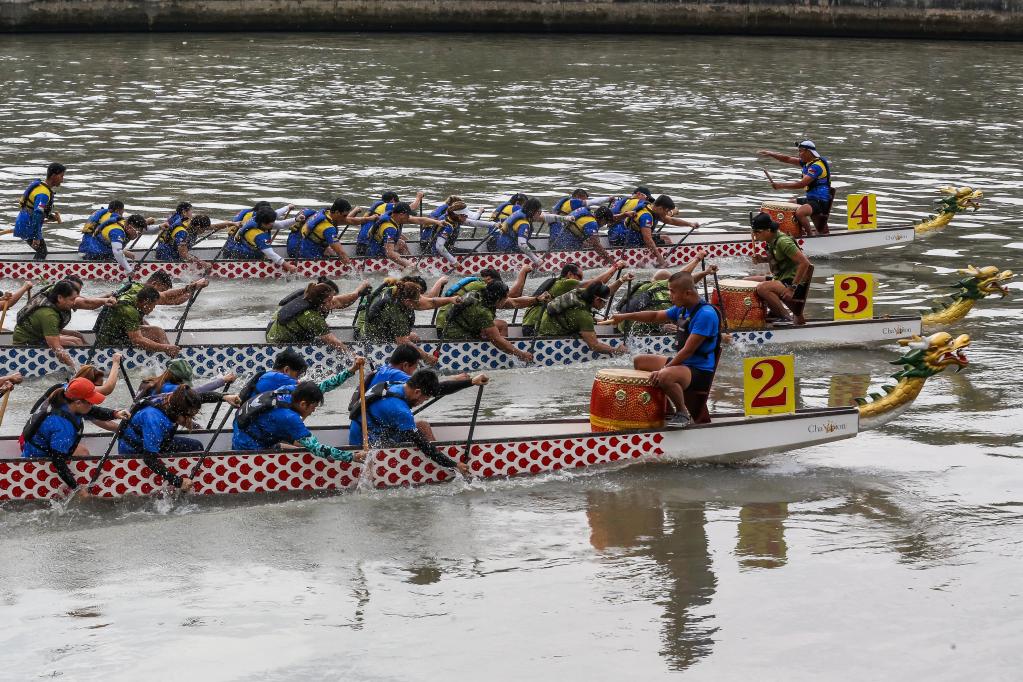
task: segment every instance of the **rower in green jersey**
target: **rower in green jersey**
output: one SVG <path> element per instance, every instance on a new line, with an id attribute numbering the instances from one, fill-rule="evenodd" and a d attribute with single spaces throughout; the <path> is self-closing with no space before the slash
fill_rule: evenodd
<path id="1" fill-rule="evenodd" d="M 556 298 L 546 305 L 538 330 L 539 335 L 557 337 L 580 336 L 592 352 L 603 354 L 621 354 L 629 352 L 625 345 L 613 347 L 600 341 L 595 332 L 594 310 L 602 310 L 622 284 L 631 281 L 634 276 L 630 273 L 615 281 L 609 286 L 601 281 L 594 281 L 583 289 L 575 289 Z"/>
<path id="2" fill-rule="evenodd" d="M 529 308 L 523 317 L 522 330 L 524 336 L 534 336 L 538 334 L 538 327 L 542 319 L 546 304 L 551 300 L 576 289 L 583 288 L 594 282 L 608 283 L 615 274 L 626 268 L 625 262 L 619 262 L 597 277 L 590 280 L 584 280 L 583 270 L 578 264 L 570 263 L 563 266 L 559 276 L 545 280 L 533 293 L 534 298 L 547 294 L 545 298 Z"/>
<path id="3" fill-rule="evenodd" d="M 467 293 L 459 302 L 451 304 L 443 313 L 438 315 L 437 328 L 439 338 L 444 341 L 464 341 L 488 340 L 504 352 L 526 362 L 530 362 L 534 359 L 532 353 L 520 350 L 513 345 L 500 330 L 497 324 L 496 310 L 508 299 L 509 288 L 502 280 L 490 281 L 482 290 Z M 536 298 L 527 297 L 535 304 Z"/>
<path id="4" fill-rule="evenodd" d="M 97 347 L 135 347 L 154 352 L 162 352 L 173 357 L 180 353 L 180 347 L 170 343 L 164 330 L 154 325 L 147 325 L 144 317 L 154 310 L 160 298 L 160 292 L 148 285 L 144 285 L 139 290 L 125 293 L 118 297 L 116 304 L 102 322 L 97 330 Z"/>
<path id="5" fill-rule="evenodd" d="M 767 256 L 755 255 L 754 262 L 768 262 L 772 273 L 770 277 L 750 276 L 745 279 L 761 282 L 757 286 L 756 293 L 767 305 L 774 316 L 791 321 L 798 326 L 806 323 L 802 313 L 812 274 L 813 267 L 794 239 L 789 235 L 779 231 L 779 224 L 772 219 L 769 214 L 761 212 L 751 222 L 753 240 L 766 243 Z"/>
<path id="6" fill-rule="evenodd" d="M 358 300 L 370 285 L 364 282 L 355 292 L 341 294 L 338 286 L 328 279 L 321 277 L 318 281 L 310 283 L 303 291 L 296 292 L 282 299 L 266 334 L 266 342 L 276 344 L 307 344 L 323 343 L 343 353 L 350 352 L 348 346 L 335 336 L 326 320 L 332 310 L 346 307 Z"/>
<path id="7" fill-rule="evenodd" d="M 658 270 L 650 280 L 633 286 L 628 295 L 621 300 L 616 309 L 620 313 L 627 313 L 668 310 L 672 305 L 669 288 L 669 279 L 672 273 L 667 270 Z M 624 320 L 616 327 L 619 332 L 639 335 L 660 334 L 666 332 L 662 325 Z M 696 273 L 696 268 L 709 255 L 701 248 L 690 261 L 680 271 L 693 274 L 694 282 L 699 283 L 707 276 L 717 272 L 717 265 L 708 266 L 706 270 Z"/>

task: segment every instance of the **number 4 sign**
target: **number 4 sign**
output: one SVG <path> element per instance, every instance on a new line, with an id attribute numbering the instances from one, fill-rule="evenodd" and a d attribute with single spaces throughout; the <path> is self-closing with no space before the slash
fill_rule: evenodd
<path id="1" fill-rule="evenodd" d="M 869 274 L 836 274 L 834 278 L 834 320 L 845 320 L 868 319 L 873 318 L 874 277 Z"/>
<path id="2" fill-rule="evenodd" d="M 877 229 L 876 195 L 872 194 L 849 194 L 847 198 L 847 225 L 849 230 Z"/>
<path id="3" fill-rule="evenodd" d="M 784 356 L 744 358 L 744 407 L 746 416 L 787 414 L 795 412 L 794 355 Z"/>

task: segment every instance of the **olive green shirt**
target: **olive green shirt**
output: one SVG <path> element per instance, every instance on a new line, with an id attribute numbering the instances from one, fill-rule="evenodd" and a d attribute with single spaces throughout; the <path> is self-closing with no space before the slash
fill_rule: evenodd
<path id="1" fill-rule="evenodd" d="M 449 321 L 445 320 L 443 325 L 438 321 L 438 330 L 444 340 L 479 340 L 484 329 L 494 326 L 496 314 L 484 305 L 477 302 L 466 307 Z"/>
<path id="2" fill-rule="evenodd" d="M 97 332 L 97 345 L 104 346 L 130 346 L 131 342 L 128 336 L 129 333 L 139 330 L 144 321 L 141 311 L 132 303 L 120 302 L 110 310 Z"/>
<path id="3" fill-rule="evenodd" d="M 61 329 L 59 311 L 49 306 L 37 309 L 20 323 L 15 326 L 12 339 L 13 343 L 17 345 L 34 344 L 32 345 L 45 344 L 45 336 L 59 336 Z"/>
<path id="4" fill-rule="evenodd" d="M 296 316 L 286 325 L 280 323 L 277 319 L 278 313 L 274 313 L 273 322 L 266 335 L 267 343 L 310 343 L 322 336 L 331 332 L 324 316 L 315 310 L 309 309 Z"/>
<path id="5" fill-rule="evenodd" d="M 576 289 L 580 285 L 581 281 L 571 278 L 558 278 L 546 292 L 551 295 L 552 299 Z M 527 326 L 538 327 L 544 314 L 546 304 L 538 304 L 528 308 L 523 318 L 523 326 Z"/>
<path id="6" fill-rule="evenodd" d="M 569 336 L 578 334 L 582 332 L 592 332 L 595 328 L 593 313 L 589 310 L 583 308 L 575 307 L 559 315 L 553 316 L 545 309 L 542 320 L 538 329 L 538 334 L 544 336 Z"/>
<path id="7" fill-rule="evenodd" d="M 407 310 L 400 305 L 392 302 L 391 304 L 384 305 L 372 320 L 368 320 L 364 329 L 365 336 L 370 340 L 391 343 L 398 337 L 408 336 L 412 330 Z"/>
<path id="8" fill-rule="evenodd" d="M 787 234 L 779 232 L 772 239 L 768 240 L 767 245 L 770 257 L 770 263 L 773 277 L 778 280 L 793 280 L 799 267 L 793 256 L 800 251 L 798 244 Z"/>

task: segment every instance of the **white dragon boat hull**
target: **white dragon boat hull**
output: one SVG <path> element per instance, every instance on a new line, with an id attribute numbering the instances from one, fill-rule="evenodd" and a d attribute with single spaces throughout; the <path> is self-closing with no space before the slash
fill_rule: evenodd
<path id="1" fill-rule="evenodd" d="M 664 462 L 725 464 L 743 462 L 765 455 L 852 437 L 858 434 L 858 411 L 854 408 L 800 410 L 793 415 L 747 418 L 739 414 L 717 414 L 711 423 L 688 428 L 617 432 L 592 432 L 587 419 L 520 422 L 478 422 L 468 455 L 465 450 L 469 427 L 468 423 L 434 424 L 439 449 L 452 458 L 465 459 L 474 478 L 491 479 L 536 475 L 574 469 L 611 468 L 638 463 Z M 195 478 L 193 494 L 206 495 L 352 491 L 360 487 L 388 488 L 450 483 L 459 478 L 456 472 L 438 466 L 415 449 L 400 447 L 372 451 L 366 464 L 331 462 L 302 451 L 230 452 L 230 433 L 221 433 Z M 0 438 L 0 500 L 45 500 L 65 497 L 69 491 L 46 458 L 22 459 L 16 438 Z M 150 495 L 165 489 L 163 481 L 152 473 L 139 457 L 109 457 L 90 493 L 103 498 Z M 101 458 L 92 456 L 73 460 L 69 466 L 81 485 L 91 481 Z M 181 475 L 191 471 L 202 456 L 198 453 L 161 457 L 166 466 Z M 313 428 L 319 440 L 335 445 L 347 444 L 347 428 Z M 82 441 L 92 454 L 105 451 L 110 435 L 90 435 Z M 194 434 L 208 444 L 211 433 Z"/>
<path id="2" fill-rule="evenodd" d="M 74 272 L 84 279 L 117 280 L 125 276 L 116 262 L 84 260 L 76 251 L 51 251 L 47 261 L 35 261 L 31 252 L 0 254 L 0 278 L 24 279 L 31 278 L 55 278 Z M 798 240 L 807 256 L 821 257 L 865 249 L 908 243 L 915 238 L 914 227 L 853 231 L 835 231 L 828 235 L 802 238 Z M 713 257 L 751 256 L 755 249 L 748 232 L 708 232 L 694 232 L 667 257 L 670 266 L 681 266 L 695 256 L 698 249 L 704 249 Z M 387 259 L 356 257 L 354 265 L 343 265 L 336 259 L 292 259 L 300 275 L 308 277 L 327 276 L 334 278 L 396 271 L 398 267 Z M 281 277 L 284 272 L 266 260 L 216 260 L 209 276 L 224 279 Z M 459 256 L 459 269 L 468 273 L 491 267 L 503 272 L 513 272 L 530 262 L 524 254 L 480 251 Z M 592 250 L 551 251 L 544 256 L 541 271 L 555 271 L 571 261 L 587 269 L 602 267 L 605 263 L 597 252 Z M 157 270 L 164 270 L 175 276 L 196 274 L 196 267 L 190 263 L 158 261 L 151 257 L 138 265 L 138 273 L 144 277 Z M 645 248 L 612 248 L 604 243 L 613 258 L 635 267 L 652 267 L 656 265 Z M 440 256 L 416 257 L 418 269 L 439 272 L 452 270 L 451 266 Z M 220 247 L 200 246 L 194 249 L 195 255 L 209 262 L 218 256 Z M 548 249 L 548 239 L 531 240 L 538 252 Z M 479 242 L 463 239 L 458 246 L 470 249 Z M 354 254 L 354 244 L 348 244 L 344 247 L 350 256 Z M 413 242 L 409 246 L 414 255 L 418 250 L 418 244 Z"/>
<path id="3" fill-rule="evenodd" d="M 780 325 L 760 329 L 730 330 L 735 344 L 757 347 L 784 344 L 820 345 L 858 345 L 907 338 L 921 332 L 920 317 L 891 317 L 857 321 L 811 320 L 804 326 Z M 282 346 L 266 344 L 264 329 L 212 330 L 184 329 L 180 337 L 181 356 L 189 361 L 199 376 L 228 371 L 248 372 L 269 367 Z M 487 341 L 440 341 L 433 327 L 417 327 L 422 349 L 438 358 L 438 368 L 455 372 L 507 369 L 525 366 L 522 362 L 498 349 Z M 593 351 L 579 338 L 524 337 L 520 325 L 509 328 L 509 339 L 518 349 L 533 352 L 536 365 L 550 367 L 572 365 L 607 357 Z M 39 377 L 66 369 L 49 347 L 12 346 L 10 332 L 0 334 L 0 374 L 19 372 L 26 377 Z M 121 351 L 126 368 L 142 367 L 169 360 L 164 355 L 136 349 L 73 347 L 66 349 L 77 364 L 90 362 L 106 367 L 115 351 Z M 631 353 L 673 354 L 677 340 L 671 335 L 630 336 L 608 335 L 599 338 L 610 346 L 626 345 Z M 341 367 L 347 359 L 323 344 L 292 345 L 306 356 L 314 370 L 333 371 Z M 395 348 L 395 344 L 373 344 L 353 341 L 353 330 L 349 327 L 333 329 L 336 335 L 375 363 L 385 362 Z M 90 331 L 84 335 L 90 344 L 94 337 Z M 176 334 L 168 332 L 173 342 Z"/>

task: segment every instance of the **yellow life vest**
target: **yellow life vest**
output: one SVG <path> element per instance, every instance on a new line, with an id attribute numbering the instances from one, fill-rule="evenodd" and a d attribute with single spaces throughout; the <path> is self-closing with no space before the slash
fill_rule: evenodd
<path id="1" fill-rule="evenodd" d="M 114 213 L 108 209 L 103 212 L 97 221 L 86 221 L 81 228 L 82 233 L 91 235 L 95 232 L 96 228 L 103 224 L 111 218 Z"/>
<path id="2" fill-rule="evenodd" d="M 48 198 L 44 213 L 49 214 L 52 208 L 53 202 L 53 192 L 51 188 L 42 181 L 36 181 L 24 192 L 19 204 L 19 209 L 32 211 L 34 207 L 36 198 L 40 195 L 44 195 Z"/>
<path id="3" fill-rule="evenodd" d="M 373 227 L 370 232 L 370 239 L 382 245 L 385 231 L 388 227 L 394 227 L 397 231 L 398 238 L 400 238 L 402 233 L 402 226 L 399 225 L 392 220 L 386 220 L 384 221 L 378 221 Z"/>
<path id="4" fill-rule="evenodd" d="M 319 245 L 325 245 L 326 241 L 324 235 L 325 230 L 329 228 L 335 228 L 337 227 L 325 213 L 324 219 L 318 222 L 315 226 L 310 229 L 307 220 L 301 229 L 302 237 L 310 240 Z"/>
<path id="5" fill-rule="evenodd" d="M 176 236 L 183 231 L 187 233 L 189 228 L 190 220 L 188 220 L 170 229 L 161 231 L 158 239 L 169 245 L 174 245 Z"/>

